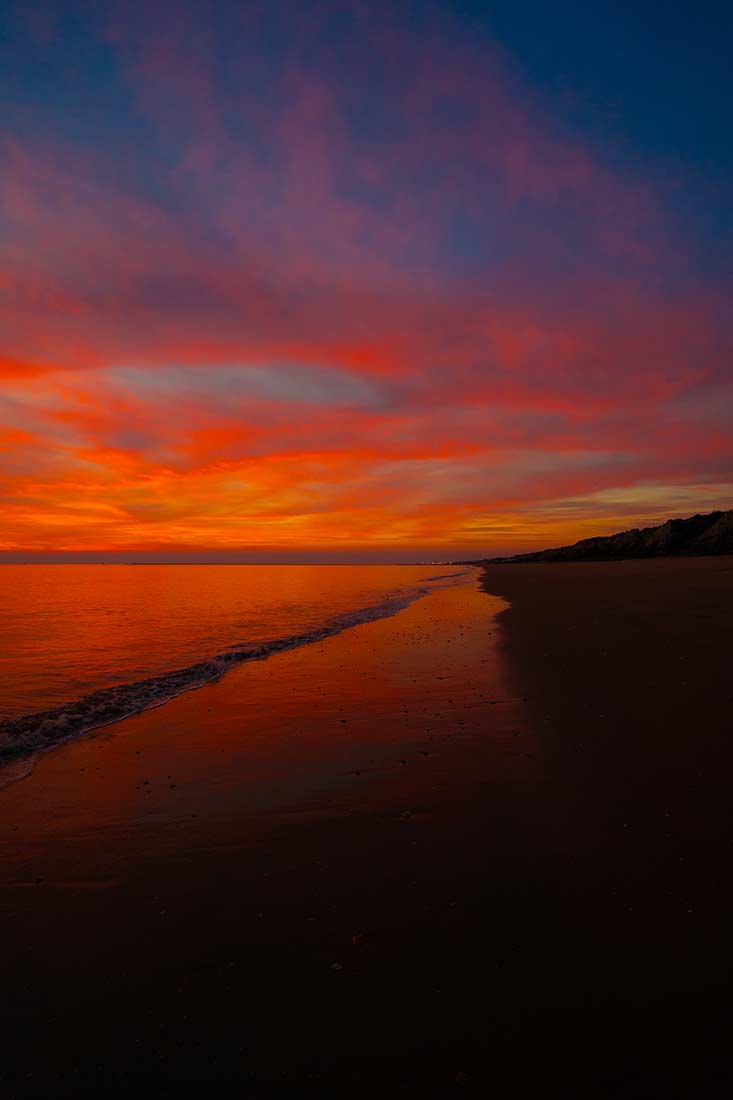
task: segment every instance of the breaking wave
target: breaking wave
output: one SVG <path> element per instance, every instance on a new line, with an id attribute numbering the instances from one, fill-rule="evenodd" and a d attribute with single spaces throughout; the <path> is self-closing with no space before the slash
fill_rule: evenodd
<path id="1" fill-rule="evenodd" d="M 421 586 L 390 596 L 380 603 L 336 616 L 319 628 L 253 645 L 239 645 L 189 666 L 144 679 L 98 690 L 55 708 L 0 720 L 0 764 L 53 747 L 75 736 L 120 721 L 143 711 L 163 705 L 182 693 L 196 689 L 218 678 L 234 666 L 250 660 L 262 660 L 274 654 L 320 641 L 359 624 L 391 616 L 434 589 Z M 467 574 L 455 573 L 426 578 L 430 582 L 453 581 Z"/>

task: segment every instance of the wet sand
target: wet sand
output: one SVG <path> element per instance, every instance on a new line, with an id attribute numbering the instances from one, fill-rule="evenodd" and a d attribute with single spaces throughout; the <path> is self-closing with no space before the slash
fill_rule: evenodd
<path id="1" fill-rule="evenodd" d="M 46 755 L 30 776 L 0 792 L 2 943 L 12 946 L 4 966 L 0 1081 L 8 1097 L 193 1093 L 205 1087 L 242 1096 L 373 1095 L 375 1090 L 442 1096 L 466 1091 L 573 1096 L 710 1096 L 726 1093 L 729 871 L 733 834 L 726 792 L 730 759 L 725 733 L 731 705 L 723 658 L 708 637 L 724 640 L 733 562 L 720 560 L 643 573 L 666 563 L 635 563 L 620 585 L 608 566 L 504 566 L 488 575 L 489 597 L 475 583 L 431 595 L 390 619 L 362 625 L 332 639 L 238 668 L 214 684 Z M 663 606 L 670 649 L 654 663 L 650 655 L 648 619 Z"/>
<path id="2" fill-rule="evenodd" d="M 543 783 L 531 733 L 507 691 L 492 613 L 505 605 L 482 594 L 475 582 L 422 599 L 393 618 L 363 625 L 327 641 L 242 666 L 212 685 L 44 756 L 30 777 L 5 789 L 1 796 L 3 941 L 16 947 L 4 970 L 7 1058 L 0 1068 L 10 1095 L 96 1095 L 167 1086 L 301 1090 L 383 1080 L 451 1083 L 466 1067 L 484 1023 L 465 1010 L 469 993 L 483 994 L 466 937 L 479 891 L 493 868 L 504 892 L 520 887 L 526 869 L 511 867 L 517 828 L 531 831 L 536 786 Z M 486 828 L 505 838 L 486 857 Z"/>

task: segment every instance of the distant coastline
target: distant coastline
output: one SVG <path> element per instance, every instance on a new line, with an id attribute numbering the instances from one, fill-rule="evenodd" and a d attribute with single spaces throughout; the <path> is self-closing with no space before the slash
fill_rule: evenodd
<path id="1" fill-rule="evenodd" d="M 581 540 L 572 545 L 505 557 L 475 560 L 459 564 L 502 564 L 517 563 L 626 560 L 646 558 L 733 554 L 733 509 L 668 520 L 659 526 L 640 529 L 636 528 L 604 537 L 597 537 Z"/>

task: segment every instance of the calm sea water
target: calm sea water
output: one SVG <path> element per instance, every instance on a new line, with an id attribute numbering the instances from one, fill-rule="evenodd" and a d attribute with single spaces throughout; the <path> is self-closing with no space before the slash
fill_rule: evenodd
<path id="1" fill-rule="evenodd" d="M 368 566 L 0 565 L 0 749 L 33 748 L 158 703 L 221 674 L 231 664 L 289 646 L 304 644 L 364 620 L 391 614 L 434 587 L 463 582 L 466 574 L 460 567 L 412 566 Z M 40 723 L 24 717 L 50 711 Z"/>

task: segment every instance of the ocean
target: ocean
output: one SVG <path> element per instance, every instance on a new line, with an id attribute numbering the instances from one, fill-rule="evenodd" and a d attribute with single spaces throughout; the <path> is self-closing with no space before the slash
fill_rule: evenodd
<path id="1" fill-rule="evenodd" d="M 0 571 L 0 759 L 34 751 L 162 703 L 217 677 L 236 664 L 313 642 L 365 621 L 391 615 L 432 590 L 465 581 L 466 569 L 448 566 L 228 565 L 28 565 L 4 565 Z"/>

